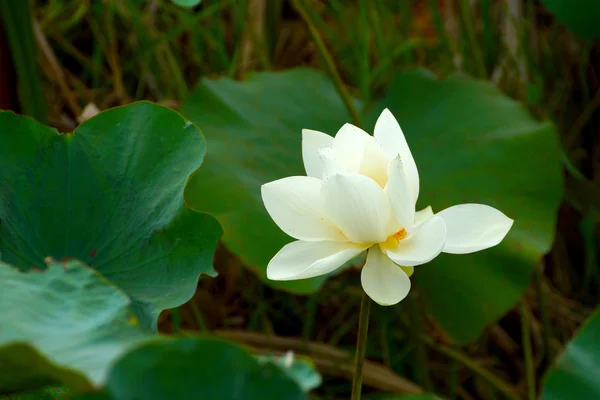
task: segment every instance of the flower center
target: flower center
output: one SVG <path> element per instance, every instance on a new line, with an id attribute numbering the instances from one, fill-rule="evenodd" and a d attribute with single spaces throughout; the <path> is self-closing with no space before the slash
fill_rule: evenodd
<path id="1" fill-rule="evenodd" d="M 400 241 L 406 238 L 407 237 L 407 233 L 405 229 L 401 229 L 401 230 L 392 235 L 388 237 L 386 241 L 380 244 L 381 247 L 387 249 L 391 249 L 396 247 Z"/>

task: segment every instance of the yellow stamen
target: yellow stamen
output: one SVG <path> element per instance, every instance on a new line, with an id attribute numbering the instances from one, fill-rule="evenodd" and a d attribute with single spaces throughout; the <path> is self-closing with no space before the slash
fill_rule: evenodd
<path id="1" fill-rule="evenodd" d="M 401 240 L 402 240 L 407 237 L 407 233 L 405 229 L 401 229 L 401 230 L 394 234 L 393 236 L 398 242 Z"/>
<path id="2" fill-rule="evenodd" d="M 384 253 L 388 250 L 392 250 L 396 248 L 401 240 L 405 239 L 408 235 L 405 229 L 401 229 L 401 230 L 392 235 L 388 237 L 386 241 L 379 244 L 380 248 Z M 414 273 L 414 267 L 410 267 L 402 266 L 398 265 L 398 267 L 402 269 L 409 277 Z"/>
<path id="3" fill-rule="evenodd" d="M 385 242 L 381 244 L 381 247 L 387 249 L 391 249 L 396 247 L 400 241 L 407 237 L 407 233 L 405 229 L 401 229 L 401 230 L 397 232 L 393 235 L 389 237 L 388 238 Z"/>

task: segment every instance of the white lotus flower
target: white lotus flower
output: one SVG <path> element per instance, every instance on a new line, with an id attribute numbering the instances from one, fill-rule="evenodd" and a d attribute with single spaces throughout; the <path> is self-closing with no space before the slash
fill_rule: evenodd
<path id="1" fill-rule="evenodd" d="M 287 234 L 297 240 L 285 246 L 273 257 L 267 268 L 267 278 L 274 280 L 290 280 L 303 279 L 329 273 L 367 249 L 367 259 L 361 274 L 362 287 L 373 300 L 382 305 L 394 305 L 408 295 L 413 267 L 430 261 L 442 252 L 458 254 L 469 253 L 489 248 L 501 242 L 513 224 L 512 220 L 499 211 L 489 206 L 478 204 L 466 204 L 450 207 L 435 215 L 430 206 L 418 212 L 415 207 L 419 192 L 419 177 L 417 168 L 401 128 L 389 110 L 385 109 L 377 121 L 373 136 L 350 124 L 344 125 L 333 138 L 325 133 L 303 129 L 302 153 L 307 176 L 291 176 L 262 185 L 262 198 L 268 212 L 278 226 Z"/>

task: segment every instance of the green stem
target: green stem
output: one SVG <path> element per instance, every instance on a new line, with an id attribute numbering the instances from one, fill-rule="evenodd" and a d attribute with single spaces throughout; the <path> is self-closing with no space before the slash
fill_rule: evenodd
<path id="1" fill-rule="evenodd" d="M 536 400 L 536 394 L 535 371 L 533 360 L 530 329 L 529 324 L 530 320 L 529 313 L 525 299 L 521 303 L 520 317 L 521 315 L 521 329 L 522 343 L 525 361 L 526 374 L 528 394 L 528 400 Z"/>
<path id="2" fill-rule="evenodd" d="M 435 26 L 438 34 L 441 40 L 442 46 L 446 52 L 450 55 L 449 59 L 451 59 L 453 54 L 452 46 L 447 32 L 442 20 L 439 3 L 437 0 L 428 0 L 429 8 Z"/>
<path id="3" fill-rule="evenodd" d="M 413 290 L 406 300 L 408 302 L 411 324 L 411 329 L 409 330 L 414 346 L 414 358 L 418 383 L 427 391 L 432 391 L 433 385 L 429 368 L 427 349 L 420 339 L 419 335 L 424 331 L 421 311 L 418 300 L 416 289 L 413 288 Z"/>
<path id="4" fill-rule="evenodd" d="M 458 362 L 454 359 L 450 359 L 450 370 L 449 393 L 449 398 L 452 400 L 456 400 L 458 395 L 458 390 L 459 386 L 458 381 Z"/>
<path id="5" fill-rule="evenodd" d="M 179 308 L 175 308 L 171 310 L 172 333 L 175 334 L 180 333 L 181 329 L 181 319 L 180 312 Z"/>
<path id="6" fill-rule="evenodd" d="M 514 389 L 499 379 L 492 373 L 482 367 L 475 361 L 458 351 L 448 346 L 437 342 L 433 339 L 423 334 L 420 338 L 423 342 L 437 351 L 449 357 L 458 361 L 474 373 L 486 381 L 498 391 L 502 393 L 508 400 L 521 400 L 521 398 L 516 394 Z"/>
<path id="7" fill-rule="evenodd" d="M 199 331 L 204 333 L 208 332 L 208 328 L 203 317 L 202 313 L 199 308 L 193 299 L 190 302 L 190 303 L 194 317 L 198 327 Z"/>
<path id="8" fill-rule="evenodd" d="M 47 123 L 47 107 L 37 57 L 37 46 L 35 41 L 32 20 L 32 14 L 29 1 L 15 0 L 0 0 L 0 26 L 3 22 L 18 80 L 18 92 L 21 109 L 20 111 L 29 115 L 42 123 Z"/>
<path id="9" fill-rule="evenodd" d="M 577 118 L 566 135 L 563 141 L 563 148 L 568 149 L 574 147 L 577 140 L 580 136 L 581 132 L 588 123 L 592 117 L 595 112 L 600 108 L 600 89 L 586 105 L 582 112 Z"/>
<path id="10" fill-rule="evenodd" d="M 326 67 L 334 82 L 335 86 L 353 121 L 356 126 L 362 127 L 362 122 L 358 110 L 355 105 L 352 98 L 342 80 L 331 55 L 328 50 L 314 22 L 304 6 L 305 5 L 304 0 L 292 0 L 293 5 L 307 25 L 314 41 L 321 56 L 325 62 Z"/>
<path id="11" fill-rule="evenodd" d="M 359 19 L 359 32 L 360 52 L 359 50 L 360 57 L 359 61 L 360 83 L 361 90 L 364 102 L 368 104 L 371 98 L 370 87 L 370 33 L 371 29 L 368 19 L 369 7 L 366 2 L 366 0 L 358 0 L 360 18 Z"/>
<path id="12" fill-rule="evenodd" d="M 487 74 L 482 52 L 476 37 L 475 28 L 473 23 L 474 19 L 471 8 L 471 6 L 467 0 L 460 0 L 459 7 L 461 13 L 462 21 L 475 63 L 479 77 L 485 78 Z"/>
<path id="13" fill-rule="evenodd" d="M 552 352 L 551 344 L 552 330 L 543 292 L 543 282 L 544 276 L 541 268 L 536 268 L 534 272 L 534 282 L 538 305 L 542 326 L 542 334 L 544 354 L 544 366 L 549 365 L 553 357 Z"/>
<path id="14" fill-rule="evenodd" d="M 316 312 L 318 301 L 318 296 L 316 293 L 308 297 L 307 306 L 306 304 L 307 309 L 304 326 L 303 325 L 302 335 L 305 340 L 309 340 L 311 336 L 314 324 Z"/>
<path id="15" fill-rule="evenodd" d="M 368 330 L 371 301 L 370 297 L 365 293 L 363 293 L 360 310 L 357 344 L 356 349 L 355 367 L 353 379 L 351 400 L 360 400 L 363 377 L 363 368 L 367 343 Z"/>

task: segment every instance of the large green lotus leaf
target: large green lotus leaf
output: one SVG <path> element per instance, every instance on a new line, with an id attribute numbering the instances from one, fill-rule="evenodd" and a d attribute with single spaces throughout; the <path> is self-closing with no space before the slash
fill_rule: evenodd
<path id="1" fill-rule="evenodd" d="M 421 188 L 418 202 L 421 208 L 431 204 L 435 213 L 453 205 L 465 203 L 481 203 L 495 207 L 516 221 L 503 242 L 495 248 L 467 255 L 443 254 L 428 264 L 415 268 L 415 277 L 429 311 L 457 343 L 463 344 L 477 337 L 483 328 L 506 312 L 521 296 L 529 282 L 533 268 L 550 248 L 553 238 L 556 214 L 562 195 L 562 183 L 557 136 L 551 124 L 537 122 L 522 105 L 508 98 L 490 83 L 456 75 L 440 80 L 425 70 L 417 70 L 396 76 L 380 106 L 370 116 L 368 126 L 370 130 L 382 107 L 387 106 L 399 121 L 419 169 Z"/>
<path id="2" fill-rule="evenodd" d="M 255 74 L 242 83 L 226 78 L 213 81 L 204 79 L 196 90 L 180 109 L 184 115 L 203 128 L 209 148 L 204 165 L 191 178 L 185 193 L 186 201 L 194 209 L 215 215 L 225 229 L 223 240 L 228 249 L 240 257 L 242 261 L 266 280 L 265 270 L 269 261 L 291 238 L 284 234 L 269 217 L 261 201 L 260 188 L 264 183 L 292 175 L 305 175 L 301 157 L 301 132 L 303 128 L 317 129 L 333 135 L 350 118 L 331 82 L 320 72 L 304 69 L 283 72 Z M 271 285 L 300 293 L 308 293 L 318 289 L 325 278 L 320 277 L 307 280 L 283 282 L 268 281 Z"/>
<path id="3" fill-rule="evenodd" d="M 212 260 L 215 247 L 221 233 L 220 225 L 210 216 L 193 212 L 184 206 L 183 191 L 188 177 L 202 162 L 205 149 L 205 141 L 200 131 L 173 110 L 147 102 L 141 102 L 108 110 L 85 122 L 72 133 L 59 135 L 54 129 L 43 126 L 31 119 L 8 112 L 0 112 L 0 253 L 4 261 L 22 268 L 33 266 L 44 267 L 44 258 L 49 256 L 59 260 L 66 257 L 79 259 L 92 266 L 132 297 L 143 326 L 154 326 L 160 310 L 177 306 L 188 300 L 194 292 L 198 277 L 202 273 L 213 275 Z"/>
<path id="4" fill-rule="evenodd" d="M 250 354 L 240 347 L 220 339 L 208 338 L 185 338 L 144 345 L 128 354 L 117 363 L 110 374 L 106 392 L 115 399 L 124 400 L 144 399 L 148 400 L 223 399 L 268 400 L 299 400 L 308 398 L 297 384 L 278 367 L 270 363 L 261 364 Z"/>
<path id="5" fill-rule="evenodd" d="M 78 261 L 72 261 L 62 264 L 51 262 L 45 271 L 33 269 L 27 273 L 0 262 L 0 379 L 0 393 L 39 387 L 49 384 L 62 383 L 77 389 L 90 388 L 104 383 L 113 364 L 127 351 L 145 341 L 157 340 L 155 336 L 142 331 L 132 313 L 129 297 L 94 270 Z M 49 389 L 46 395 L 51 396 L 55 392 Z"/>
<path id="6" fill-rule="evenodd" d="M 600 19 L 600 2 L 596 0 L 540 0 L 545 6 L 557 19 L 563 23 L 573 32 L 584 37 L 592 39 L 600 39 L 600 26 L 597 24 Z"/>
<path id="7" fill-rule="evenodd" d="M 567 346 L 563 354 L 559 357 L 555 366 L 549 370 L 543 385 L 541 400 L 567 400 L 600 399 L 600 308 L 587 321 Z"/>

